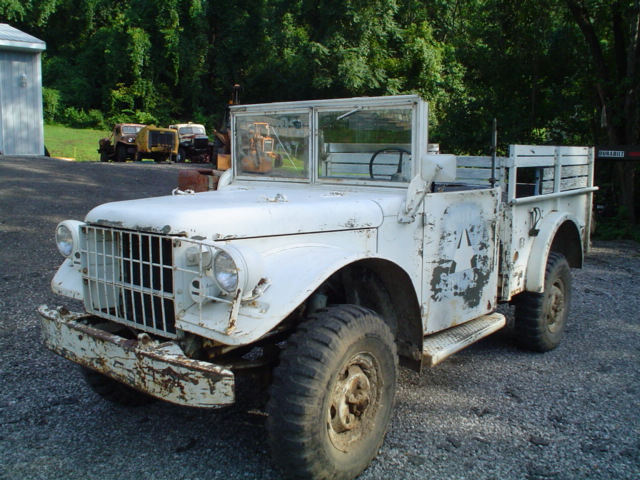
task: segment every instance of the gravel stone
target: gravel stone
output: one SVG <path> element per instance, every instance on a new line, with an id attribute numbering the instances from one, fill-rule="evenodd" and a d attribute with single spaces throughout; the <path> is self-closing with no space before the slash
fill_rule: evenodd
<path id="1" fill-rule="evenodd" d="M 240 391 L 240 402 L 225 410 L 199 410 L 159 403 L 137 408 L 122 408 L 100 399 L 85 384 L 76 366 L 43 348 L 35 311 L 39 304 L 62 305 L 76 311 L 82 305 L 51 293 L 50 281 L 62 260 L 53 242 L 55 224 L 65 219 L 82 219 L 91 208 L 105 202 L 171 194 L 180 169 L 198 167 L 190 164 L 70 162 L 52 158 L 0 156 L 0 405 L 0 480 L 109 480 L 139 478 L 159 480 L 250 479 L 280 479 L 269 460 L 264 411 L 256 407 L 256 391 Z M 640 475 L 640 245 L 628 241 L 595 242 L 582 270 L 574 270 L 574 298 L 565 339 L 557 349 L 542 355 L 515 348 L 508 327 L 479 342 L 432 369 L 418 373 L 402 369 L 393 419 L 380 453 L 360 478 L 364 480 L 385 479 L 509 480 L 538 479 L 568 480 L 606 478 L 636 480 Z M 506 306 L 503 310 L 511 320 L 513 312 Z"/>

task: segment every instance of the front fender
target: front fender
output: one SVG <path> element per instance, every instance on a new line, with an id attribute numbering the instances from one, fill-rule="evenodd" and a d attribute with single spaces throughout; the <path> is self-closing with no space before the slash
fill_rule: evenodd
<path id="1" fill-rule="evenodd" d="M 79 262 L 75 263 L 70 259 L 65 259 L 63 263 L 59 268 L 51 282 L 52 292 L 78 300 L 83 300 L 83 281 L 80 269 Z"/>
<path id="2" fill-rule="evenodd" d="M 192 307 L 181 317 L 180 328 L 215 340 L 228 345 L 244 345 L 256 341 L 272 330 L 301 304 L 328 278 L 335 272 L 347 265 L 363 258 L 367 258 L 367 254 L 350 252 L 337 246 L 305 243 L 304 245 L 292 245 L 269 251 L 264 256 L 264 272 L 269 285 L 260 296 L 252 300 L 241 302 L 236 314 L 231 306 L 214 302 L 203 307 L 201 311 L 197 311 L 197 306 Z"/>
<path id="3" fill-rule="evenodd" d="M 294 310 L 305 300 L 328 278 L 343 267 L 365 257 L 361 254 L 356 254 L 335 246 L 327 245 L 306 245 L 292 246 L 273 253 L 265 258 L 265 270 L 268 274 L 271 281 L 271 286 L 265 293 L 263 300 L 271 302 L 271 307 L 268 315 L 272 322 L 283 318 Z"/>
<path id="4" fill-rule="evenodd" d="M 544 289 L 546 262 L 557 235 L 561 227 L 569 222 L 575 229 L 574 234 L 577 235 L 577 248 L 582 248 L 582 237 L 578 219 L 569 213 L 556 211 L 551 213 L 544 218 L 538 227 L 540 233 L 534 240 L 529 256 L 525 280 L 525 290 L 532 292 L 542 293 Z"/>

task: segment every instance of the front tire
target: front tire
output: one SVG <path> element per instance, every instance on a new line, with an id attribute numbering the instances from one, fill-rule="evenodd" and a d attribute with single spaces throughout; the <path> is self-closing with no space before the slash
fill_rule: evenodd
<path id="1" fill-rule="evenodd" d="M 182 163 L 186 162 L 186 150 L 183 148 L 179 148 L 178 151 L 177 157 L 177 161 L 178 163 Z"/>
<path id="2" fill-rule="evenodd" d="M 289 341 L 274 372 L 267 409 L 269 416 L 267 425 L 273 461 L 289 477 L 312 478 L 352 479 L 362 472 L 376 455 L 384 439 L 393 408 L 398 371 L 397 351 L 390 328 L 379 315 L 367 309 L 353 305 L 341 305 L 319 312 L 300 325 Z"/>
<path id="3" fill-rule="evenodd" d="M 571 302 L 572 288 L 572 281 L 570 268 L 565 256 L 557 252 L 550 252 L 545 271 L 545 283 L 543 293 L 523 292 L 514 298 L 515 309 L 514 330 L 516 342 L 524 348 L 535 351 L 544 352 L 554 349 L 560 344 L 565 330 Z"/>
<path id="4" fill-rule="evenodd" d="M 126 162 L 128 156 L 126 147 L 123 145 L 119 145 L 116 150 L 116 161 L 119 162 Z"/>

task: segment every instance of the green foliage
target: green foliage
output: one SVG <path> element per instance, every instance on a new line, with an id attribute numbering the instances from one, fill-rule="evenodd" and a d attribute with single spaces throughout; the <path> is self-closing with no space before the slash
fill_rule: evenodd
<path id="1" fill-rule="evenodd" d="M 95 129 L 101 129 L 105 128 L 105 121 L 103 115 L 99 110 L 93 109 L 86 111 L 72 107 L 67 107 L 59 117 L 60 122 L 68 126 L 76 128 Z"/>
<path id="2" fill-rule="evenodd" d="M 123 109 L 122 111 L 118 112 L 109 118 L 109 124 L 113 125 L 119 123 L 129 123 L 152 124 L 159 125 L 166 122 L 159 122 L 157 118 L 151 114 L 147 112 L 139 110 L 127 109 Z"/>
<path id="3" fill-rule="evenodd" d="M 220 126 L 233 83 L 242 84 L 241 100 L 245 103 L 369 95 L 418 93 L 430 102 L 430 137 L 448 152 L 489 153 L 492 119 L 497 118 L 502 151 L 506 143 L 548 143 L 573 144 L 640 143 L 640 61 L 638 35 L 639 1 L 620 0 L 430 0 L 168 0 L 3 0 L 0 4 L 0 19 L 48 42 L 43 61 L 45 119 L 77 125 L 132 121 L 161 124 L 197 120 L 211 128 Z M 625 185 L 626 197 L 610 202 L 633 211 L 633 179 L 614 178 L 610 181 Z"/>
<path id="4" fill-rule="evenodd" d="M 640 243 L 640 225 L 632 225 L 627 222 L 628 214 L 622 206 L 615 217 L 596 217 L 596 227 L 594 235 L 596 239 L 606 240 L 621 239 L 630 239 Z"/>
<path id="5" fill-rule="evenodd" d="M 10 22 L 21 21 L 25 16 L 30 5 L 22 0 L 3 0 L 3 2 L 0 2 L 0 18 L 3 18 Z"/>
<path id="6" fill-rule="evenodd" d="M 52 123 L 56 121 L 59 115 L 60 111 L 61 100 L 61 96 L 59 91 L 51 88 L 43 87 L 42 93 L 43 97 L 43 115 L 45 123 Z"/>

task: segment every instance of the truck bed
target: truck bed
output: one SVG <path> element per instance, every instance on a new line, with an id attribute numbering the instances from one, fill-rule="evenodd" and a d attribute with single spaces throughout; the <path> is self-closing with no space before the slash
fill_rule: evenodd
<path id="1" fill-rule="evenodd" d="M 502 190 L 502 214 L 505 220 L 499 233 L 500 239 L 501 300 L 505 301 L 525 289 L 525 273 L 530 257 L 536 254 L 533 247 L 544 223 L 552 215 L 564 215 L 579 225 L 584 252 L 588 251 L 590 242 L 592 194 L 598 188 L 593 186 L 594 157 L 593 148 L 576 147 L 510 145 L 508 157 L 497 157 L 494 165 L 492 157 L 457 156 L 456 181 L 445 184 L 435 184 L 434 191 L 461 191 L 474 189 L 491 188 L 492 182 Z M 574 264 L 581 263 L 582 253 L 575 252 Z"/>

